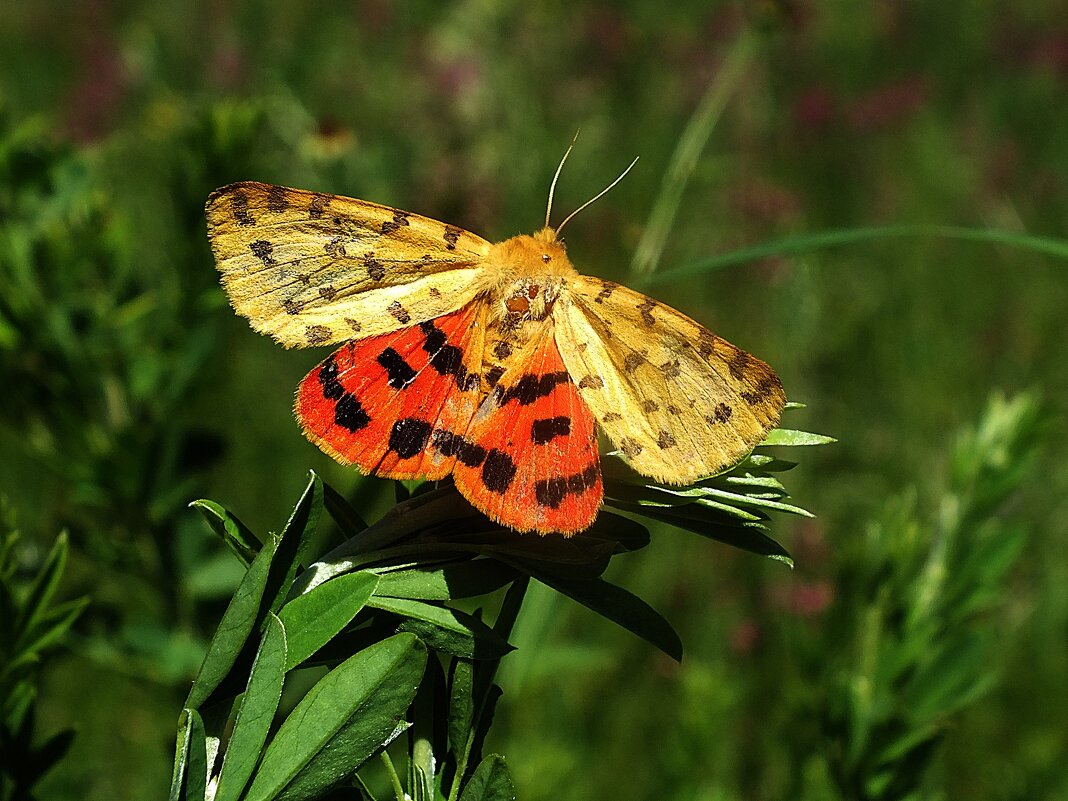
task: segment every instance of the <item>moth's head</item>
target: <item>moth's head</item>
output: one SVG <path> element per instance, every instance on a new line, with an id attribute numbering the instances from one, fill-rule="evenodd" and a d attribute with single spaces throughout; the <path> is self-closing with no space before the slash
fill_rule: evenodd
<path id="1" fill-rule="evenodd" d="M 542 319 L 550 312 L 566 280 L 577 275 L 564 246 L 552 229 L 546 228 L 532 235 L 517 236 L 494 245 L 487 259 L 488 273 L 495 277 L 494 295 L 499 307 L 498 312 L 502 317 L 506 316 L 518 319 Z"/>

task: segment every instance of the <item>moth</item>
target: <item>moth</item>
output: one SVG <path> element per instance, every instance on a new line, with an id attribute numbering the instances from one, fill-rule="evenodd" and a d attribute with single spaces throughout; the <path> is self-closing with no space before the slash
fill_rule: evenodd
<path id="1" fill-rule="evenodd" d="M 235 310 L 286 347 L 335 346 L 336 350 L 304 378 L 296 392 L 295 413 L 306 436 L 326 453 L 369 474 L 398 479 L 452 479 L 472 505 L 500 524 L 522 532 L 574 534 L 594 521 L 603 497 L 596 430 L 601 429 L 639 473 L 662 483 L 681 485 L 718 473 L 744 457 L 777 422 L 786 399 L 779 378 L 767 364 L 734 346 L 676 310 L 611 281 L 579 274 L 569 259 L 559 230 L 549 227 L 552 189 L 544 229 L 493 244 L 459 227 L 372 202 L 254 182 L 240 182 L 215 190 L 207 201 L 208 234 L 225 290 Z"/>

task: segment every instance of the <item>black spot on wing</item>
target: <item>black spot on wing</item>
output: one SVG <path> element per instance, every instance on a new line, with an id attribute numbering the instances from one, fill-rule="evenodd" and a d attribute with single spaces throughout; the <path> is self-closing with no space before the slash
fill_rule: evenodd
<path id="1" fill-rule="evenodd" d="M 335 355 L 332 355 L 323 362 L 320 368 L 318 379 L 322 388 L 323 396 L 327 399 L 332 400 L 336 400 L 346 393 L 339 380 L 338 373 L 338 369 Z"/>
<path id="2" fill-rule="evenodd" d="M 306 340 L 309 345 L 317 345 L 327 341 L 331 338 L 332 332 L 329 327 L 322 325 L 308 325 L 305 332 Z"/>
<path id="3" fill-rule="evenodd" d="M 389 439 L 389 448 L 403 458 L 410 458 L 419 454 L 425 449 L 431 437 L 432 425 L 426 421 L 418 418 L 410 417 L 397 420 L 392 427 Z"/>
<path id="4" fill-rule="evenodd" d="M 250 227 L 255 225 L 255 220 L 249 212 L 249 205 L 248 198 L 244 191 L 237 190 L 232 193 L 230 198 L 231 204 L 231 212 L 238 225 L 245 227 Z"/>
<path id="5" fill-rule="evenodd" d="M 453 377 L 461 391 L 470 391 L 478 388 L 480 383 L 478 375 L 468 371 L 463 363 L 463 351 L 457 346 L 448 343 L 445 333 L 435 325 L 433 321 L 427 321 L 419 325 L 425 337 L 423 348 L 428 355 L 431 367 L 440 375 L 447 375 Z"/>
<path id="6" fill-rule="evenodd" d="M 272 266 L 276 263 L 272 255 L 273 249 L 272 243 L 266 240 L 257 240 L 249 243 L 249 248 L 254 255 L 266 266 Z"/>
<path id="7" fill-rule="evenodd" d="M 345 392 L 337 401 L 335 407 L 335 423 L 351 432 L 360 430 L 368 425 L 372 419 L 352 393 Z"/>
<path id="8" fill-rule="evenodd" d="M 600 476 L 599 467 L 596 460 L 583 471 L 564 477 L 559 477 L 538 481 L 535 485 L 535 499 L 541 505 L 553 509 L 558 508 L 569 495 L 580 495 L 596 486 Z"/>
<path id="9" fill-rule="evenodd" d="M 485 448 L 475 443 L 468 442 L 463 436 L 443 429 L 437 429 L 432 436 L 432 444 L 442 455 L 449 458 L 454 457 L 463 464 L 469 467 L 475 467 L 483 463 L 488 455 Z"/>
<path id="10" fill-rule="evenodd" d="M 456 226 L 450 225 L 446 225 L 444 235 L 443 237 L 446 243 L 446 250 L 455 250 L 458 239 L 463 232 L 463 230 Z"/>
<path id="11" fill-rule="evenodd" d="M 387 382 L 390 387 L 399 390 L 403 390 L 415 380 L 417 373 L 393 347 L 384 349 L 375 359 L 387 371 Z"/>
<path id="12" fill-rule="evenodd" d="M 273 213 L 280 213 L 284 211 L 288 208 L 288 191 L 283 187 L 274 185 L 269 187 L 267 195 L 267 210 Z"/>
<path id="13" fill-rule="evenodd" d="M 402 227 L 409 226 L 409 213 L 404 211 L 393 210 L 393 219 L 390 221 L 383 222 L 381 229 L 382 235 L 389 235 L 396 231 Z"/>
<path id="14" fill-rule="evenodd" d="M 308 210 L 309 218 L 314 219 L 320 219 L 323 215 L 324 211 L 331 201 L 331 196 L 317 193 L 311 199 Z"/>
<path id="15" fill-rule="evenodd" d="M 516 464 L 508 454 L 495 448 L 489 451 L 482 465 L 481 478 L 484 485 L 489 491 L 503 495 L 511 485 L 515 477 L 517 470 Z"/>
<path id="16" fill-rule="evenodd" d="M 565 370 L 539 375 L 527 373 L 511 386 L 507 388 L 497 387 L 495 393 L 496 398 L 499 406 L 503 406 L 513 400 L 517 400 L 522 405 L 529 405 L 541 398 L 550 395 L 558 385 L 570 382 L 570 376 Z"/>
<path id="17" fill-rule="evenodd" d="M 380 281 L 386 276 L 386 270 L 378 260 L 374 258 L 372 251 L 364 254 L 363 259 L 363 263 L 370 278 L 375 281 Z"/>
<path id="18" fill-rule="evenodd" d="M 566 416 L 557 416 L 552 418 L 539 419 L 534 421 L 531 428 L 531 441 L 537 445 L 547 444 L 557 437 L 565 437 L 569 435 L 571 430 L 571 419 Z"/>

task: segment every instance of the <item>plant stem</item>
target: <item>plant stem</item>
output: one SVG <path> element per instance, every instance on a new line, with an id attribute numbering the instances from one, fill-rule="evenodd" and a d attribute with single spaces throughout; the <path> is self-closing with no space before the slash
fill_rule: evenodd
<path id="1" fill-rule="evenodd" d="M 396 801 L 406 801 L 404 791 L 398 774 L 387 752 L 384 749 L 381 753 L 380 758 L 384 765 L 390 778 Z"/>

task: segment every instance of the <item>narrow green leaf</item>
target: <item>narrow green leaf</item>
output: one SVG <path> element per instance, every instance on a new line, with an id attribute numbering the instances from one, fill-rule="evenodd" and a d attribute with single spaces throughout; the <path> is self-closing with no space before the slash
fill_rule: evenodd
<path id="1" fill-rule="evenodd" d="M 911 238 L 926 238 L 935 237 L 966 240 L 999 244 L 1038 251 L 1058 258 L 1068 258 L 1068 242 L 1058 239 L 993 229 L 974 229 L 943 225 L 905 225 L 901 225 L 832 230 L 791 237 L 754 246 L 742 248 L 648 276 L 643 283 L 647 285 L 677 280 L 697 275 L 703 275 L 730 266 L 775 256 L 793 255 L 823 248 L 874 240 L 902 237 Z"/>
<path id="2" fill-rule="evenodd" d="M 311 543 L 323 506 L 323 482 L 317 474 L 311 471 L 309 481 L 280 536 L 277 554 L 271 569 L 271 576 L 268 583 L 267 597 L 270 611 L 277 613 L 285 601 L 298 570 Z"/>
<path id="3" fill-rule="evenodd" d="M 202 719 L 196 710 L 186 707 L 179 716 L 175 758 L 169 795 L 169 801 L 204 801 L 207 782 L 207 759 L 205 730 Z"/>
<path id="4" fill-rule="evenodd" d="M 78 598 L 56 606 L 48 610 L 42 615 L 34 616 L 29 627 L 24 630 L 15 650 L 25 655 L 37 655 L 60 639 L 89 604 L 89 598 Z"/>
<path id="5" fill-rule="evenodd" d="M 591 580 L 567 580 L 537 572 L 532 572 L 533 577 L 619 625 L 653 645 L 677 661 L 682 659 L 683 647 L 680 638 L 668 621 L 642 599 L 625 589 L 599 578 Z"/>
<path id="6" fill-rule="evenodd" d="M 183 787 L 183 801 L 203 801 L 206 797 L 209 774 L 207 738 L 203 721 L 197 710 L 190 710 L 190 716 L 191 722 L 187 765 L 185 781 Z"/>
<path id="7" fill-rule="evenodd" d="M 803 431 L 777 428 L 769 432 L 764 441 L 760 443 L 758 447 L 769 446 L 804 446 L 830 444 L 838 441 L 834 438 Z"/>
<path id="8" fill-rule="evenodd" d="M 473 695 L 474 681 L 474 664 L 472 660 L 461 658 L 452 659 L 449 681 L 449 698 L 448 739 L 449 749 L 458 765 L 462 765 L 474 720 L 475 704 Z"/>
<path id="9" fill-rule="evenodd" d="M 374 593 L 379 581 L 379 577 L 367 571 L 340 575 L 317 586 L 309 592 L 291 600 L 282 607 L 279 616 L 285 627 L 287 639 L 287 656 L 285 666 L 287 671 L 298 665 L 318 650 L 342 630 L 364 606 Z"/>
<path id="10" fill-rule="evenodd" d="M 234 727 L 223 760 L 215 801 L 237 801 L 257 764 L 280 700 L 287 661 L 286 631 L 280 618 L 272 614 L 268 618 L 266 630 L 251 670 L 247 687 L 239 705 Z"/>
<path id="11" fill-rule="evenodd" d="M 33 626 L 46 612 L 60 581 L 65 567 L 68 550 L 68 537 L 64 531 L 56 539 L 48 555 L 37 573 L 21 606 L 21 611 L 15 626 L 15 631 L 19 637 Z M 17 650 L 24 648 L 21 644 Z"/>
<path id="12" fill-rule="evenodd" d="M 184 707 L 179 717 L 176 744 L 175 757 L 172 772 L 172 777 L 168 799 L 172 801 L 180 801 L 183 781 L 187 770 L 192 724 L 192 716 L 196 711 Z"/>
<path id="13" fill-rule="evenodd" d="M 244 523 L 222 505 L 208 499 L 198 499 L 188 505 L 200 512 L 212 529 L 235 554 L 247 565 L 251 564 L 261 546 L 257 538 Z"/>
<path id="14" fill-rule="evenodd" d="M 242 648 L 259 619 L 261 604 L 270 573 L 271 564 L 278 546 L 278 538 L 271 536 L 263 546 L 253 561 L 226 610 L 210 644 L 199 672 L 190 690 L 185 706 L 195 709 L 203 703 L 227 676 L 238 657 Z"/>
<path id="15" fill-rule="evenodd" d="M 470 615 L 449 608 L 414 600 L 375 596 L 367 605 L 409 619 L 401 626 L 402 630 L 411 632 L 425 640 L 430 647 L 452 655 L 481 659 L 498 658 L 514 648 L 482 621 Z"/>
<path id="16" fill-rule="evenodd" d="M 512 780 L 503 756 L 495 754 L 490 754 L 481 762 L 464 789 L 460 797 L 460 801 L 515 801 L 515 792 Z"/>
<path id="17" fill-rule="evenodd" d="M 633 510 L 642 514 L 703 536 L 753 553 L 780 561 L 792 566 L 793 562 L 788 551 L 763 531 L 763 526 L 760 522 L 740 523 L 729 521 L 715 510 L 696 504 L 690 504 L 671 508 L 639 507 Z M 612 504 L 627 509 L 627 505 L 612 500 Z"/>
<path id="18" fill-rule="evenodd" d="M 705 488 L 707 495 L 697 502 L 704 505 L 710 505 L 714 503 L 710 497 L 715 497 L 722 500 L 729 506 L 746 506 L 777 511 L 810 518 L 815 517 L 812 513 L 798 506 L 771 499 L 758 497 L 750 494 L 743 494 L 712 488 Z M 720 508 L 721 504 L 716 504 L 716 508 Z"/>
<path id="19" fill-rule="evenodd" d="M 376 595 L 389 597 L 433 601 L 446 601 L 477 596 L 495 591 L 516 577 L 515 569 L 493 559 L 474 559 L 444 566 L 436 569 L 416 568 L 381 573 Z"/>
<path id="20" fill-rule="evenodd" d="M 426 651 L 422 643 L 411 634 L 398 634 L 351 657 L 319 681 L 286 719 L 269 745 L 245 801 L 298 800 L 316 798 L 352 773 L 394 734 L 414 696 L 425 667 Z"/>

